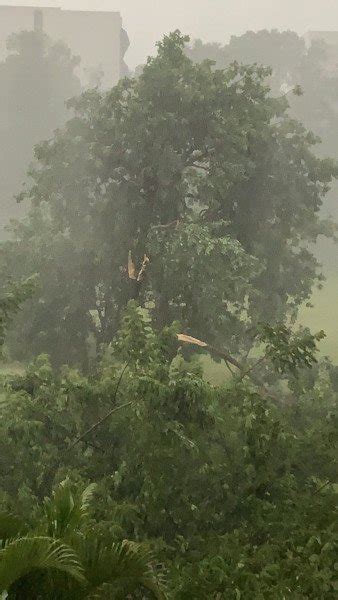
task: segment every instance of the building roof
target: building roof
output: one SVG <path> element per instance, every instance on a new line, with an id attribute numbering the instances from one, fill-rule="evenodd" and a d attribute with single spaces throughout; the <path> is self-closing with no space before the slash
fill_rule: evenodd
<path id="1" fill-rule="evenodd" d="M 120 15 L 119 11 L 107 10 L 100 10 L 88 9 L 84 10 L 70 9 L 60 6 L 53 5 L 39 6 L 33 5 L 35 4 L 29 5 L 22 5 L 18 4 L 16 5 L 0 5 L 0 9 L 13 10 L 30 10 L 28 11 L 36 10 L 60 11 L 70 13 L 92 13 L 112 15 Z"/>

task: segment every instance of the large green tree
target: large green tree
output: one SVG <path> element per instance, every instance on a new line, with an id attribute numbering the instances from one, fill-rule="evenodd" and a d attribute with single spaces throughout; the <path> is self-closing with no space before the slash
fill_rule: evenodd
<path id="1" fill-rule="evenodd" d="M 269 85 L 274 96 L 279 96 L 286 93 L 290 104 L 291 114 L 301 121 L 317 135 L 321 137 L 321 144 L 317 146 L 316 151 L 321 156 L 329 155 L 338 158 L 338 149 L 336 136 L 337 122 L 338 74 L 333 64 L 332 51 L 324 41 L 314 40 L 310 45 L 306 45 L 305 40 L 292 31 L 262 30 L 257 32 L 249 31 L 240 36 L 232 36 L 229 43 L 224 45 L 204 43 L 199 39 L 187 50 L 187 54 L 193 61 L 200 62 L 207 59 L 213 60 L 217 68 L 226 68 L 234 61 L 244 64 L 256 64 L 270 67 L 272 71 L 269 80 Z M 326 203 L 328 211 L 337 216 L 336 190 Z M 293 96 L 287 92 L 298 85 L 304 94 Z"/>
<path id="2" fill-rule="evenodd" d="M 28 219 L 14 228 L 14 240 L 4 246 L 4 271 L 21 275 L 37 270 L 40 274 L 41 296 L 28 305 L 19 323 L 21 351 L 49 351 L 58 362 L 79 360 L 86 366 L 88 342 L 108 342 L 115 335 L 122 309 L 130 298 L 137 298 L 151 307 L 156 324 L 163 326 L 178 318 L 188 331 L 210 340 L 239 347 L 243 341 L 243 327 L 263 318 L 270 321 L 294 314 L 299 303 L 308 297 L 316 277 L 317 263 L 307 246 L 326 230 L 319 217 L 321 203 L 334 173 L 332 162 L 315 158 L 312 149 L 316 139 L 288 116 L 287 101 L 270 98 L 265 81 L 267 73 L 264 68 L 232 66 L 225 70 L 215 70 L 210 63 L 194 64 L 185 54 L 186 39 L 176 31 L 158 44 L 158 55 L 149 59 L 141 78 L 124 80 L 108 94 L 89 91 L 72 104 L 77 115 L 51 141 L 40 145 L 36 151 L 38 166 L 32 174 L 33 183 L 26 195 L 32 206 Z M 126 268 L 129 251 L 131 255 L 129 276 Z M 151 260 L 141 267 L 144 255 Z"/>

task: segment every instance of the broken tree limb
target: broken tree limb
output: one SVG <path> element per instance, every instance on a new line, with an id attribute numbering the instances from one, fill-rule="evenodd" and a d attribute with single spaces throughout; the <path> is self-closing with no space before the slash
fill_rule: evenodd
<path id="1" fill-rule="evenodd" d="M 149 257 L 145 254 L 143 260 L 141 267 L 141 268 L 137 277 L 137 282 L 142 282 L 146 272 L 148 266 L 150 262 L 150 261 Z"/>
<path id="2" fill-rule="evenodd" d="M 265 396 L 269 393 L 262 382 L 258 379 L 256 377 L 252 372 L 256 365 L 249 369 L 248 369 L 241 363 L 227 352 L 222 350 L 217 349 L 205 342 L 187 335 L 183 334 L 178 334 L 177 336 L 178 340 L 182 342 L 187 343 L 201 347 L 205 349 L 212 354 L 213 354 L 224 360 L 227 365 L 231 365 L 235 367 L 240 373 L 242 378 L 248 377 L 255 385 L 259 387 L 262 392 Z"/>
<path id="3" fill-rule="evenodd" d="M 134 263 L 132 259 L 132 255 L 131 251 L 129 251 L 128 256 L 128 273 L 129 279 L 135 280 L 137 279 L 136 268 Z"/>
<path id="4" fill-rule="evenodd" d="M 142 282 L 143 279 L 149 264 L 150 264 L 150 260 L 148 256 L 145 254 L 144 255 L 141 267 L 138 273 L 137 272 L 135 264 L 132 258 L 132 254 L 129 250 L 128 257 L 128 273 L 129 279 L 136 281 L 139 283 Z"/>
<path id="5" fill-rule="evenodd" d="M 177 219 L 166 224 L 162 224 L 154 225 L 151 226 L 151 229 L 167 229 L 173 227 L 175 227 L 176 230 L 180 223 L 181 222 Z"/>

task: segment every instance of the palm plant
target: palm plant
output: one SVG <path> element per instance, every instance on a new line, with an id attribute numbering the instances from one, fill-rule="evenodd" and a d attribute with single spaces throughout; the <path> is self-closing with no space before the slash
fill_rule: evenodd
<path id="1" fill-rule="evenodd" d="M 160 600 L 165 600 L 165 587 L 162 574 L 157 573 L 152 564 L 152 558 L 148 550 L 140 545 L 129 542 L 116 543 L 106 540 L 98 539 L 94 533 L 78 539 L 75 546 L 85 571 L 87 582 L 86 593 L 80 598 L 88 598 L 92 600 L 115 599 L 123 599 L 137 590 L 144 589 L 151 593 L 151 596 Z"/>
<path id="2" fill-rule="evenodd" d="M 98 536 L 95 531 L 95 525 L 89 520 L 89 508 L 95 489 L 93 485 L 81 492 L 72 489 L 69 481 L 64 481 L 56 490 L 51 498 L 45 499 L 43 506 L 43 517 L 38 523 L 36 529 L 22 536 L 22 532 L 27 528 L 17 517 L 4 513 L 0 513 L 0 535 L 2 539 L 0 553 L 0 594 L 9 599 L 40 599 L 81 600 L 87 598 L 92 600 L 125 598 L 130 594 L 145 589 L 152 597 L 162 600 L 166 597 L 163 578 L 152 565 L 152 558 L 147 550 L 140 545 L 126 541 L 120 542 Z"/>
<path id="3" fill-rule="evenodd" d="M 60 572 L 67 575 L 83 585 L 84 582 L 83 569 L 77 556 L 74 550 L 59 541 L 46 537 L 35 536 L 31 537 L 26 536 L 5 542 L 0 552 L 0 593 L 7 592 L 10 598 L 11 588 L 20 581 L 23 585 L 25 581 L 28 583 L 32 574 L 39 572 Z"/>
<path id="4" fill-rule="evenodd" d="M 90 505 L 96 488 L 95 484 L 91 484 L 82 492 L 76 489 L 72 489 L 70 482 L 67 478 L 57 488 L 53 493 L 52 498 L 45 498 L 43 506 L 45 521 L 46 534 L 51 537 L 56 538 L 65 538 L 81 528 L 82 524 L 89 518 Z"/>

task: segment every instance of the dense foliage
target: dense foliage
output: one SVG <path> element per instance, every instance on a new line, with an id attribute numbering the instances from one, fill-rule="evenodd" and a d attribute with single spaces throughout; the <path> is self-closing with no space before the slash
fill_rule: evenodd
<path id="1" fill-rule="evenodd" d="M 0 596 L 11 600 L 144 599 L 211 600 L 334 600 L 337 596 L 337 481 L 338 369 L 326 359 L 318 359 L 317 344 L 325 336 L 294 327 L 298 308 L 320 276 L 309 245 L 322 233 L 331 233 L 319 216 L 324 196 L 335 173 L 334 163 L 314 156 L 314 137 L 289 116 L 286 98 L 272 98 L 266 80 L 272 74 L 264 68 L 232 65 L 223 70 L 207 61 L 196 65 L 186 54 L 186 40 L 177 31 L 164 39 L 138 79 L 124 80 L 110 92 L 88 91 L 72 103 L 76 115 L 51 140 L 38 145 L 32 185 L 23 196 L 32 204 L 28 217 L 13 226 L 12 239 L 1 245 L 0 348 L 11 323 L 9 347 L 13 355 L 34 360 L 16 374 L 2 374 L 0 382 Z M 206 382 L 201 364 L 201 351 L 224 361 L 230 374 L 218 388 Z M 281 34 L 278 57 L 290 52 Z M 282 63 L 278 66 L 281 79 L 287 75 Z M 297 45 L 297 38 L 288 33 L 287 41 Z"/>
<path id="2" fill-rule="evenodd" d="M 194 43 L 187 51 L 188 56 L 197 63 L 207 59 L 213 60 L 217 68 L 226 68 L 234 61 L 243 64 L 256 64 L 272 68 L 269 83 L 273 95 L 278 96 L 289 91 L 298 86 L 303 93 L 294 98 L 290 94 L 288 98 L 294 115 L 300 118 L 303 123 L 321 137 L 323 145 L 323 152 L 328 153 L 333 156 L 337 156 L 337 145 L 333 130 L 337 121 L 337 114 L 335 109 L 338 87 L 338 79 L 331 51 L 324 41 L 316 40 L 307 46 L 304 39 L 292 31 L 262 30 L 257 32 L 249 31 L 240 37 L 232 36 L 230 42 L 222 46 L 218 44 L 206 44 L 199 40 Z"/>
<path id="3" fill-rule="evenodd" d="M 73 549 L 75 556 L 94 553 L 90 560 L 97 561 L 91 535 L 116 547 L 127 538 L 137 541 L 144 570 L 148 569 L 143 552 L 151 552 L 167 569 L 165 593 L 174 598 L 313 599 L 335 599 L 337 591 L 337 514 L 337 373 L 330 364 L 315 364 L 311 337 L 291 336 L 288 356 L 285 330 L 259 332 L 267 348 L 266 359 L 254 368 L 253 362 L 218 389 L 204 382 L 196 356 L 186 363 L 178 346 L 175 326 L 156 333 L 146 313 L 133 302 L 126 309 L 119 336 L 105 356 L 95 376 L 88 379 L 69 369 L 54 373 L 46 357 L 41 357 L 21 376 L 5 378 L 1 400 L 0 507 L 31 524 L 21 533 L 30 539 L 38 535 L 53 538 Z M 84 528 L 79 525 L 79 491 L 94 482 L 96 486 L 90 521 Z M 104 576 L 109 579 L 111 598 L 120 598 L 119 570 L 113 570 L 114 558 L 107 559 Z M 40 591 L 41 598 L 74 597 L 58 582 L 60 595 L 56 596 L 53 580 L 46 578 Z M 68 480 L 56 494 L 60 507 L 43 499 L 68 476 Z M 29 573 L 14 585 L 40 585 L 28 569 Z M 303 363 L 298 352 L 298 369 L 293 368 L 296 349 L 308 349 Z M 253 383 L 251 373 L 266 384 Z M 280 374 L 270 380 L 275 366 Z M 44 506 L 45 518 L 35 505 Z M 130 562 L 126 568 L 130 575 L 134 572 Z M 85 566 L 84 577 L 91 578 Z M 79 526 L 81 535 L 73 536 Z M 68 499 L 71 493 L 78 501 Z"/>
<path id="4" fill-rule="evenodd" d="M 94 90 L 86 93 L 72 104 L 77 115 L 53 139 L 37 147 L 38 166 L 32 174 L 33 184 L 26 195 L 32 206 L 28 219 L 14 228 L 14 239 L 3 247 L 2 272 L 21 279 L 37 270 L 40 276 L 40 295 L 23 312 L 15 332 L 16 356 L 25 357 L 43 352 L 50 353 L 54 364 L 76 363 L 87 369 L 91 357 L 116 334 L 121 313 L 130 298 L 138 298 L 152 309 L 154 321 L 160 328 L 178 318 L 186 330 L 216 343 L 226 343 L 233 348 L 247 347 L 245 327 L 262 319 L 272 322 L 296 315 L 298 304 L 308 297 L 318 276 L 317 262 L 308 246 L 321 234 L 331 234 L 326 224 L 320 220 L 320 206 L 336 169 L 331 161 L 317 159 L 311 151 L 316 139 L 288 115 L 286 99 L 272 99 L 264 80 L 268 73 L 264 68 L 233 65 L 225 70 L 214 70 L 210 63 L 195 64 L 185 55 L 185 39 L 176 31 L 158 45 L 158 56 L 150 59 L 139 79 L 126 79 L 106 95 Z M 145 255 L 150 259 L 141 282 L 129 280 L 126 270 L 129 251 L 138 271 Z"/>
<path id="5" fill-rule="evenodd" d="M 300 120 L 321 139 L 321 144 L 317 146 L 316 153 L 322 156 L 329 155 L 338 159 L 336 134 L 337 124 L 337 112 L 336 107 L 338 91 L 338 76 L 333 51 L 324 41 L 315 40 L 307 46 L 304 39 L 291 31 L 264 30 L 256 32 L 250 31 L 239 37 L 233 36 L 228 44 L 206 44 L 198 39 L 187 51 L 188 56 L 197 63 L 207 59 L 213 60 L 217 68 L 226 68 L 234 61 L 244 64 L 255 64 L 270 67 L 272 71 L 268 81 L 273 96 L 287 95 L 292 115 Z M 327 212 L 338 216 L 336 187 L 326 203 Z M 293 95 L 291 90 L 298 90 L 299 94 Z"/>
<path id="6" fill-rule="evenodd" d="M 33 295 L 35 291 L 36 277 L 32 277 L 18 283 L 9 281 L 0 287 L 0 353 L 5 341 L 5 336 L 10 323 L 13 316 L 17 314 L 21 307 L 23 302 Z"/>
<path id="7" fill-rule="evenodd" d="M 114 536 L 109 533 L 97 535 L 95 523 L 91 517 L 90 510 L 96 486 L 90 485 L 82 492 L 71 484 L 69 480 L 64 480 L 57 488 L 51 498 L 45 498 L 43 505 L 37 506 L 34 516 L 30 518 L 30 524 L 7 512 L 0 513 L 0 534 L 2 541 L 0 552 L 0 592 L 7 593 L 6 598 L 41 598 L 78 600 L 88 598 L 99 600 L 111 598 L 122 600 L 131 594 L 149 592 L 147 596 L 161 600 L 165 599 L 165 589 L 161 580 L 161 574 L 155 570 L 151 556 L 148 550 L 140 544 L 114 541 Z"/>

